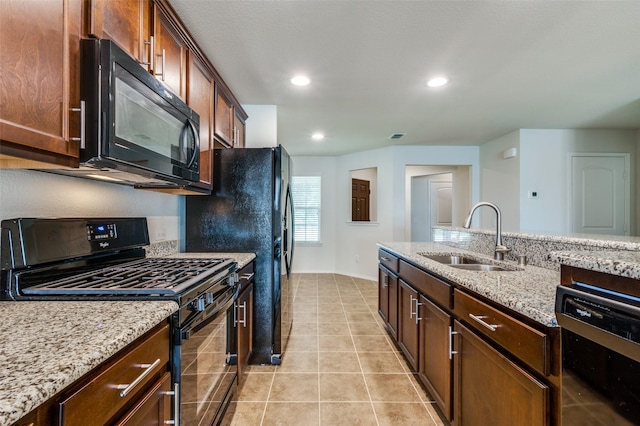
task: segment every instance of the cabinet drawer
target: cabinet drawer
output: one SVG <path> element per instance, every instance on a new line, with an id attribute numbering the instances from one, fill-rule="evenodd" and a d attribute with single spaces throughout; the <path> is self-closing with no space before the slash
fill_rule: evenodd
<path id="1" fill-rule="evenodd" d="M 60 425 L 101 425 L 105 424 L 124 407 L 139 397 L 141 391 L 146 389 L 150 383 L 156 380 L 159 372 L 166 371 L 169 355 L 170 340 L 169 326 L 165 325 L 134 346 L 126 349 L 125 353 L 117 357 L 115 361 L 99 371 L 89 382 L 59 404 Z M 131 387 L 130 392 L 122 396 L 124 389 L 118 389 L 118 385 L 135 383 L 138 378 L 137 385 Z"/>
<path id="2" fill-rule="evenodd" d="M 394 273 L 398 273 L 398 265 L 399 259 L 395 256 L 386 251 L 379 249 L 378 254 L 379 262 Z"/>
<path id="3" fill-rule="evenodd" d="M 447 308 L 451 309 L 451 285 L 400 259 L 399 264 L 399 275 L 421 293 L 434 301 L 441 306 Z"/>
<path id="4" fill-rule="evenodd" d="M 535 329 L 459 290 L 454 289 L 454 313 L 463 321 L 469 324 L 476 330 L 504 348 L 539 372 L 545 375 L 550 375 L 550 351 L 548 345 L 548 335 Z"/>

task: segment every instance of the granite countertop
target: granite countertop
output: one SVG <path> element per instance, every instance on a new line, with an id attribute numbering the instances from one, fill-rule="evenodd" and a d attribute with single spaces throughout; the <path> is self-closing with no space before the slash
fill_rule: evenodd
<path id="1" fill-rule="evenodd" d="M 233 258 L 238 264 L 238 269 L 242 268 L 251 262 L 257 256 L 253 253 L 241 253 L 219 252 L 206 252 L 200 253 L 184 252 L 180 252 L 166 257 L 179 258 Z"/>
<path id="2" fill-rule="evenodd" d="M 571 252 L 551 252 L 549 256 L 551 260 L 567 265 L 595 271 L 635 279 L 640 279 L 640 251 L 573 251 Z"/>
<path id="3" fill-rule="evenodd" d="M 385 242 L 377 244 L 381 247 L 414 263 L 435 274 L 458 284 L 472 291 L 526 316 L 546 326 L 553 327 L 558 327 L 555 315 L 555 299 L 556 289 L 560 281 L 560 272 L 533 266 L 520 266 L 511 261 L 499 262 L 494 260 L 490 257 L 470 251 L 436 243 Z M 514 270 L 502 272 L 497 271 L 487 272 L 470 271 L 457 269 L 427 258 L 418 253 L 437 254 L 464 254 L 468 256 L 482 259 L 492 263 L 505 265 Z"/>
<path id="4" fill-rule="evenodd" d="M 95 301 L 79 302 L 71 301 L 17 302 L 0 302 L 0 336 L 2 343 L 0 347 L 0 426 L 9 425 L 16 421 L 132 342 L 166 318 L 179 308 L 174 301 Z"/>

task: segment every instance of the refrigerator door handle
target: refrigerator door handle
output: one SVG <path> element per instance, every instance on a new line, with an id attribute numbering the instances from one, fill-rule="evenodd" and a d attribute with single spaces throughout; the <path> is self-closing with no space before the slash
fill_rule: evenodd
<path id="1" fill-rule="evenodd" d="M 287 277 L 289 277 L 291 270 L 295 243 L 294 238 L 295 233 L 294 230 L 294 213 L 292 197 L 289 183 L 288 182 L 285 199 L 284 220 L 284 254 Z M 290 218 L 291 230 L 290 234 L 288 229 L 289 218 Z M 289 251 L 289 234 L 291 237 L 291 248 Z"/>

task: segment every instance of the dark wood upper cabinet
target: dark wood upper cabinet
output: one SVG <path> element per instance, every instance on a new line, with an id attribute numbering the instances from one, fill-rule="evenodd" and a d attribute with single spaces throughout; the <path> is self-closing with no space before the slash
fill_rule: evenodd
<path id="1" fill-rule="evenodd" d="M 28 1 L 16 0 L 1 0 L 0 5 L 0 14 L 2 21 L 0 28 L 0 47 L 2 54 L 0 67 L 0 167 L 45 167 L 49 164 L 77 167 L 79 152 L 80 122 L 79 75 L 79 46 L 82 5 L 81 0 Z"/>
<path id="2" fill-rule="evenodd" d="M 213 182 L 213 116 L 214 94 L 214 86 L 213 77 L 208 69 L 196 54 L 191 51 L 188 54 L 188 68 L 187 103 L 200 117 L 200 182 L 193 185 L 202 188 L 211 190 Z"/>
<path id="3" fill-rule="evenodd" d="M 106 0 L 91 0 L 86 11 L 87 26 L 86 35 L 101 38 L 110 39 L 144 66 L 147 70 L 151 70 L 153 49 L 152 42 L 152 33 L 151 4 L 149 0 L 112 1 Z"/>
<path id="4" fill-rule="evenodd" d="M 186 88 L 186 60 L 187 46 L 178 29 L 161 8 L 156 5 L 154 7 L 154 20 L 153 31 L 155 48 L 154 46 L 153 74 L 177 95 L 185 100 Z"/>
<path id="5" fill-rule="evenodd" d="M 233 105 L 227 96 L 217 83 L 216 85 L 215 119 L 215 134 L 218 140 L 226 147 L 233 147 L 233 128 L 234 116 Z"/>

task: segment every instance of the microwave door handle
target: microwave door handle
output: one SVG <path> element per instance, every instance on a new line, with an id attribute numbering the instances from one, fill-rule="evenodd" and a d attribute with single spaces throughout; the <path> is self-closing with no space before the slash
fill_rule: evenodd
<path id="1" fill-rule="evenodd" d="M 182 129 L 179 143 L 180 143 L 179 149 L 183 156 L 183 160 L 187 165 L 190 168 L 197 159 L 199 155 L 199 137 L 198 133 L 194 124 L 191 120 L 187 119 Z M 192 154 L 190 158 L 187 158 L 188 154 L 188 148 L 186 145 L 186 141 L 187 139 L 186 132 L 190 130 L 193 135 L 194 139 L 194 149 Z"/>

